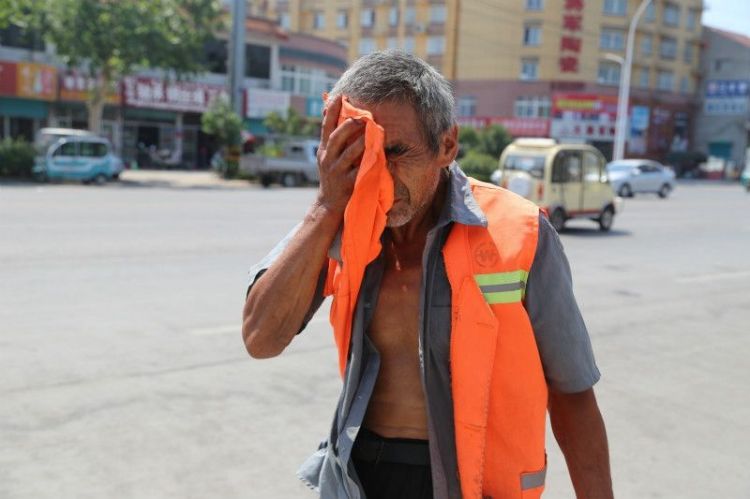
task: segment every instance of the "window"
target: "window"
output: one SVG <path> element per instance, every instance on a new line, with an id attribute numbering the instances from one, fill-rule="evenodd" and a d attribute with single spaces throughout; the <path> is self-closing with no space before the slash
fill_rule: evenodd
<path id="1" fill-rule="evenodd" d="M 416 11 L 414 7 L 406 7 L 405 12 L 405 23 L 407 26 L 414 25 L 416 22 Z"/>
<path id="2" fill-rule="evenodd" d="M 690 91 L 690 84 L 689 79 L 687 76 L 683 76 L 680 81 L 680 93 L 685 94 L 689 93 Z"/>
<path id="3" fill-rule="evenodd" d="M 39 51 L 44 51 L 45 45 L 41 34 L 32 30 L 23 28 L 13 24 L 11 24 L 0 30 L 0 45 L 8 47 Z"/>
<path id="4" fill-rule="evenodd" d="M 375 10 L 368 8 L 361 11 L 360 21 L 361 23 L 361 27 L 369 28 L 375 26 Z"/>
<path id="5" fill-rule="evenodd" d="M 687 42 L 686 40 L 683 50 L 683 59 L 685 63 L 691 64 L 693 61 L 693 47 L 692 43 L 688 40 Z"/>
<path id="6" fill-rule="evenodd" d="M 337 77 L 322 70 L 293 65 L 283 64 L 281 67 L 281 74 L 282 90 L 295 94 L 311 97 L 319 97 L 322 93 L 331 89 L 337 80 Z"/>
<path id="7" fill-rule="evenodd" d="M 641 49 L 641 55 L 646 57 L 651 55 L 653 51 L 653 39 L 651 35 L 642 35 L 640 47 Z"/>
<path id="8" fill-rule="evenodd" d="M 427 45 L 426 49 L 427 55 L 442 55 L 445 50 L 445 38 L 442 36 L 431 36 L 427 38 Z"/>
<path id="9" fill-rule="evenodd" d="M 392 50 L 394 49 L 398 49 L 399 44 L 398 43 L 398 39 L 394 37 L 389 37 L 387 40 L 387 48 Z"/>
<path id="10" fill-rule="evenodd" d="M 278 21 L 281 28 L 288 29 L 290 28 L 290 16 L 288 12 L 283 12 L 279 14 L 279 16 Z"/>
<path id="11" fill-rule="evenodd" d="M 598 69 L 598 82 L 602 84 L 615 85 L 619 84 L 621 67 L 619 64 L 610 62 L 600 62 Z"/>
<path id="12" fill-rule="evenodd" d="M 337 23 L 336 21 L 337 28 L 347 28 L 348 26 L 348 11 L 344 10 L 339 10 L 337 13 Z"/>
<path id="13" fill-rule="evenodd" d="M 523 44 L 525 46 L 538 46 L 541 44 L 542 30 L 541 26 L 537 24 L 528 24 L 524 27 Z"/>
<path id="14" fill-rule="evenodd" d="M 444 24 L 446 20 L 446 9 L 445 5 L 432 5 L 429 10 L 429 22 L 432 24 Z"/>
<path id="15" fill-rule="evenodd" d="M 359 44 L 359 55 L 366 55 L 377 50 L 375 39 L 371 38 L 361 38 Z"/>
<path id="16" fill-rule="evenodd" d="M 587 151 L 583 151 L 583 180 L 586 182 L 599 183 L 602 179 L 602 163 L 599 157 L 595 153 Z"/>
<path id="17" fill-rule="evenodd" d="M 538 77 L 538 59 L 532 58 L 525 58 L 521 60 L 521 68 L 520 79 L 525 80 L 536 80 Z"/>
<path id="18" fill-rule="evenodd" d="M 543 0 L 526 0 L 526 10 L 533 11 L 539 11 L 543 10 L 544 6 L 544 4 Z"/>
<path id="19" fill-rule="evenodd" d="M 677 54 L 677 43 L 676 39 L 669 37 L 662 37 L 660 44 L 660 56 L 665 59 L 675 59 Z"/>
<path id="20" fill-rule="evenodd" d="M 658 72 L 657 87 L 659 90 L 668 91 L 673 91 L 673 71 L 667 71 L 663 70 Z"/>
<path id="21" fill-rule="evenodd" d="M 245 51 L 245 76 L 251 78 L 266 79 L 270 79 L 271 63 L 271 48 L 267 46 L 252 44 L 246 44 Z"/>
<path id="22" fill-rule="evenodd" d="M 415 41 L 414 37 L 406 37 L 404 40 L 404 44 L 403 48 L 405 52 L 412 54 L 414 53 L 415 49 Z"/>
<path id="23" fill-rule="evenodd" d="M 623 31 L 619 29 L 611 29 L 605 28 L 601 30 L 600 39 L 600 48 L 606 50 L 622 51 L 624 47 L 624 41 L 625 35 Z"/>
<path id="24" fill-rule="evenodd" d="M 227 41 L 213 38 L 208 40 L 204 46 L 204 66 L 207 68 L 208 72 L 220 74 L 227 74 L 227 64 L 228 54 Z"/>
<path id="25" fill-rule="evenodd" d="M 458 116 L 463 117 L 470 117 L 476 115 L 476 98 L 473 96 L 463 96 L 458 98 Z"/>
<path id="26" fill-rule="evenodd" d="M 398 26 L 399 22 L 399 8 L 397 7 L 391 7 L 389 11 L 389 26 L 394 27 Z"/>
<path id="27" fill-rule="evenodd" d="M 313 18 L 313 29 L 321 29 L 325 28 L 325 16 L 324 12 L 318 11 L 314 13 Z"/>
<path id="28" fill-rule="evenodd" d="M 85 157 L 103 157 L 107 155 L 108 151 L 107 145 L 103 143 L 93 142 L 80 142 L 80 151 L 79 155 Z"/>
<path id="29" fill-rule="evenodd" d="M 665 25 L 672 26 L 679 26 L 680 9 L 679 5 L 671 3 L 665 3 L 664 8 L 663 17 L 663 21 Z"/>
<path id="30" fill-rule="evenodd" d="M 553 164 L 552 183 L 581 182 L 582 164 L 580 153 L 569 151 L 561 151 L 556 156 Z"/>
<path id="31" fill-rule="evenodd" d="M 689 9 L 687 13 L 686 26 L 688 30 L 693 31 L 696 27 L 699 14 L 695 9 Z"/>
<path id="32" fill-rule="evenodd" d="M 649 88 L 650 84 L 650 72 L 649 68 L 643 68 L 640 70 L 639 83 L 639 87 L 644 88 Z"/>
<path id="33" fill-rule="evenodd" d="M 549 97 L 535 97 L 518 97 L 514 103 L 514 117 L 521 118 L 547 118 L 550 116 L 551 106 L 551 102 Z"/>
<path id="34" fill-rule="evenodd" d="M 624 16 L 627 14 L 627 0 L 604 0 L 604 13 L 609 15 Z"/>
<path id="35" fill-rule="evenodd" d="M 53 156 L 58 157 L 56 156 L 72 157 L 77 156 L 77 142 L 68 142 L 63 144 L 58 148 L 54 152 Z"/>
<path id="36" fill-rule="evenodd" d="M 645 21 L 649 23 L 655 22 L 656 17 L 655 1 L 651 1 L 648 5 L 645 12 L 644 17 Z"/>

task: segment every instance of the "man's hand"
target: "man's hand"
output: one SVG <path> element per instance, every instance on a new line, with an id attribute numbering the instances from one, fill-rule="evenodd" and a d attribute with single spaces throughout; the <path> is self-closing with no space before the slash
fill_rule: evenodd
<path id="1" fill-rule="evenodd" d="M 352 193 L 358 169 L 365 146 L 364 135 L 365 125 L 364 121 L 349 119 L 337 126 L 342 105 L 342 96 L 338 95 L 335 99 L 329 102 L 324 112 L 320 143 L 317 154 L 320 182 L 317 203 L 336 216 L 343 217 L 344 211 Z"/>
<path id="2" fill-rule="evenodd" d="M 592 389 L 583 392 L 568 394 L 549 392 L 549 412 L 554 435 L 564 455 L 575 491 L 578 499 L 611 499 L 613 495 L 610 471 L 608 446 L 605 427 Z"/>

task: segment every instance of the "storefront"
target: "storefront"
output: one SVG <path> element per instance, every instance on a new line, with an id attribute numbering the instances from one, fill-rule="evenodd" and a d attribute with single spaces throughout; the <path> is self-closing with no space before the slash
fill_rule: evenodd
<path id="1" fill-rule="evenodd" d="M 265 118 L 272 113 L 276 113 L 285 119 L 292 104 L 290 92 L 274 90 L 255 88 L 249 88 L 245 90 L 245 119 L 244 121 L 245 129 L 254 135 L 264 135 L 269 132 L 264 124 Z"/>
<path id="2" fill-rule="evenodd" d="M 211 139 L 200 131 L 200 117 L 214 99 L 225 92 L 222 86 L 191 82 L 168 81 L 161 79 L 137 76 L 125 78 L 122 84 L 123 114 L 122 141 L 122 156 L 125 163 L 143 168 L 207 168 L 215 146 Z"/>
<path id="3" fill-rule="evenodd" d="M 24 62 L 10 62 L 0 61 L 0 138 L 22 138 L 31 142 L 39 129 L 47 124 L 50 103 L 56 99 L 57 83 L 57 69 L 51 66 L 40 64 Z"/>

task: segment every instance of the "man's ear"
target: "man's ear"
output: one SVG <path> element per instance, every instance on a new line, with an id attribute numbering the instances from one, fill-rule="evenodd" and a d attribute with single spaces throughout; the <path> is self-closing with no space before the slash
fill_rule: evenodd
<path id="1" fill-rule="evenodd" d="M 454 161 L 457 155 L 459 146 L 458 139 L 458 129 L 457 125 L 454 125 L 443 134 L 440 146 L 440 151 L 439 155 L 441 160 L 441 164 L 447 166 Z"/>

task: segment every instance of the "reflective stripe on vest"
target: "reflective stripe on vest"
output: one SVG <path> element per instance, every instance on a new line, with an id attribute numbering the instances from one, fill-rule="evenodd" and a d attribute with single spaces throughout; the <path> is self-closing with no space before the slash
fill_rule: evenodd
<path id="1" fill-rule="evenodd" d="M 474 276 L 487 303 L 491 304 L 510 303 L 522 301 L 525 295 L 525 290 L 528 277 L 528 272 L 521 270 L 497 273 L 478 274 Z"/>

